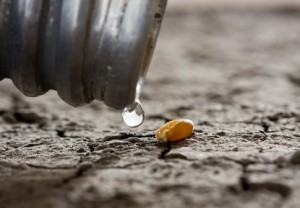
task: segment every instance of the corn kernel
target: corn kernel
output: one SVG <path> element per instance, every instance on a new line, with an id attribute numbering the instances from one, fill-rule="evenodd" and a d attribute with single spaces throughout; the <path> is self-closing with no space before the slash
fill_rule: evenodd
<path id="1" fill-rule="evenodd" d="M 170 142 L 178 141 L 186 138 L 190 135 L 192 134 L 194 127 L 193 123 L 191 120 L 187 119 L 178 119 L 169 122 L 160 127 L 156 132 L 155 135 L 158 140 L 165 142 L 169 141 Z"/>

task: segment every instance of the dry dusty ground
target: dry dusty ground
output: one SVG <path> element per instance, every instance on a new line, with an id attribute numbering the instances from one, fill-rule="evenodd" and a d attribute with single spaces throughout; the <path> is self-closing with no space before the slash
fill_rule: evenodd
<path id="1" fill-rule="evenodd" d="M 7 208 L 41 208 L 48 207 L 63 208 L 130 207 L 247 207 L 251 208 L 262 207 L 300 207 L 300 36 L 300 14 L 296 9 L 269 11 L 239 11 L 235 10 L 217 11 L 202 11 L 187 14 L 183 12 L 170 12 L 165 20 L 156 52 L 143 93 L 142 100 L 148 115 L 144 125 L 137 129 L 129 129 L 123 124 L 119 113 L 110 110 L 97 102 L 83 108 L 74 109 L 61 102 L 53 92 L 38 98 L 25 98 L 13 89 L 8 82 L 2 82 L 0 89 L 0 123 L 0 208 Z M 163 123 L 173 118 L 190 118 L 197 124 L 194 134 L 187 140 L 173 144 L 169 153 L 162 155 L 166 147 L 154 139 L 153 131 Z"/>

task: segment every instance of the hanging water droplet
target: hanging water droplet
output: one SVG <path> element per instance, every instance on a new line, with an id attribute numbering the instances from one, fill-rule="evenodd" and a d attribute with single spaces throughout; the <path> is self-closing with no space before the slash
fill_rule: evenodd
<path id="1" fill-rule="evenodd" d="M 137 100 L 131 105 L 125 108 L 122 113 L 123 120 L 127 126 L 132 128 L 140 126 L 143 123 L 144 119 L 144 111 L 142 106 L 140 102 Z"/>

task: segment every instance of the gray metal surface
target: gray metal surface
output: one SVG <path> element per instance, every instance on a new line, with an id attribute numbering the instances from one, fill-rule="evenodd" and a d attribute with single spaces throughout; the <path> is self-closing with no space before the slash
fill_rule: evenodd
<path id="1" fill-rule="evenodd" d="M 151 58 L 166 5 L 167 0 L 0 0 L 0 79 L 7 78 L 12 79 L 17 88 L 27 96 L 38 96 L 51 89 L 55 89 L 63 100 L 73 106 L 80 106 L 90 102 L 94 99 L 104 101 L 106 105 L 116 109 L 122 109 L 133 102 L 136 97 L 136 86 L 142 79 L 147 69 Z"/>

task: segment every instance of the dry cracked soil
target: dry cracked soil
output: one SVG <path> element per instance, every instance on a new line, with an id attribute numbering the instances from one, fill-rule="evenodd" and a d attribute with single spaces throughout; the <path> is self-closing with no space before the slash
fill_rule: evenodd
<path id="1" fill-rule="evenodd" d="M 149 207 L 226 207 L 277 208 L 300 207 L 300 60 L 300 13 L 297 9 L 267 10 L 226 10 L 204 10 L 188 13 L 177 11 L 168 13 L 165 19 L 154 57 L 141 98 L 147 114 L 146 120 L 142 126 L 136 129 L 129 129 L 123 123 L 119 112 L 115 112 L 96 102 L 81 108 L 73 108 L 62 102 L 54 91 L 37 98 L 27 98 L 21 95 L 8 80 L 0 82 L 0 208 L 44 208 Z M 157 142 L 154 136 L 154 131 L 165 122 L 176 118 L 189 118 L 195 122 L 195 132 L 186 140 L 174 143 L 168 152 L 165 144 Z"/>

